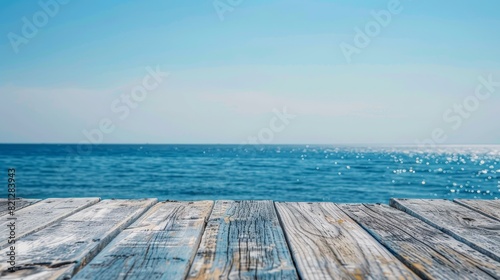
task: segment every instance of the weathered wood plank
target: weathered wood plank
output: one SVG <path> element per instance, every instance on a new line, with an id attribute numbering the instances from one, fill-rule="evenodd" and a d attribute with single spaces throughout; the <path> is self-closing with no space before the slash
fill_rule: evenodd
<path id="1" fill-rule="evenodd" d="M 500 263 L 477 251 L 413 216 L 386 205 L 362 204 L 355 204 L 351 205 L 339 205 L 339 207 L 393 253 L 419 276 L 425 279 L 500 279 Z"/>
<path id="2" fill-rule="evenodd" d="M 500 222 L 448 200 L 391 199 L 390 205 L 422 220 L 436 228 L 452 236 L 460 241 L 498 261 L 500 261 L 500 228 Z"/>
<path id="3" fill-rule="evenodd" d="M 210 217 L 199 248 L 187 279 L 297 279 L 297 275 L 272 201 L 217 201 Z"/>
<path id="4" fill-rule="evenodd" d="M 98 202 L 100 198 L 55 198 L 51 199 L 46 199 L 15 212 L 15 216 L 17 217 L 16 224 L 16 238 L 18 239 L 42 229 L 75 213 Z M 0 221 L 0 236 L 7 236 L 10 229 L 6 226 L 12 221 L 4 219 Z M 0 242 L 0 249 L 6 248 L 9 245 L 5 239 Z"/>
<path id="5" fill-rule="evenodd" d="M 40 199 L 16 199 L 15 201 L 14 199 L 15 205 L 15 213 L 21 209 L 40 201 Z M 10 212 L 7 208 L 12 205 L 8 203 L 8 199 L 0 199 L 0 216 L 6 215 L 6 214 Z"/>
<path id="6" fill-rule="evenodd" d="M 213 205 L 213 201 L 199 201 L 197 202 L 165 202 L 157 204 L 134 223 L 117 236 L 114 240 L 72 279 L 93 279 L 97 280 L 118 279 L 143 279 L 147 280 L 154 279 L 185 279 L 195 254 L 198 248 L 205 225 Z"/>
<path id="7" fill-rule="evenodd" d="M 0 263 L 0 278 L 5 279 L 68 279 L 83 266 L 87 263 L 122 230 L 141 215 L 158 200 L 155 199 L 144 199 L 140 200 L 105 200 L 76 213 L 52 225 L 16 241 L 17 256 L 16 265 L 19 270 L 13 273 L 8 272 L 9 263 L 4 262 Z M 0 255 L 5 256 L 9 248 L 0 251 Z"/>
<path id="8" fill-rule="evenodd" d="M 458 199 L 460 200 L 455 199 L 454 202 L 471 209 L 481 213 L 482 214 L 494 219 L 498 221 L 500 221 L 500 200 L 468 200 Z"/>
<path id="9" fill-rule="evenodd" d="M 351 219 L 333 203 L 277 203 L 276 206 L 301 279 L 418 279 L 418 277 Z"/>

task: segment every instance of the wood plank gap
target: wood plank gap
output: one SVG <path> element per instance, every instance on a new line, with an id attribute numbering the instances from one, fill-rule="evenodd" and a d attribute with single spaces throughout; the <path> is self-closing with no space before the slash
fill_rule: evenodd
<path id="1" fill-rule="evenodd" d="M 24 208 L 16 212 L 15 216 L 17 219 L 15 220 L 16 228 L 16 239 L 19 239 L 30 234 L 34 233 L 59 221 L 79 211 L 99 202 L 100 198 L 49 198 L 51 199 L 46 199 Z M 12 221 L 4 219 L 6 220 L 0 221 L 0 236 L 8 236 L 10 231 L 8 224 Z M 10 246 L 5 239 L 0 242 L 0 250 Z"/>
<path id="2" fill-rule="evenodd" d="M 416 275 L 338 207 L 332 203 L 290 203 L 276 202 L 276 207 L 283 222 L 283 229 L 289 241 L 289 245 L 299 274 L 302 279 L 419 279 Z"/>
<path id="3" fill-rule="evenodd" d="M 500 263 L 474 249 L 415 217 L 397 209 L 382 204 L 344 204 L 338 206 L 366 230 L 399 259 L 409 267 L 419 276 L 425 279 L 500 279 Z"/>
<path id="4" fill-rule="evenodd" d="M 18 198 L 14 200 L 15 204 L 15 213 L 20 210 L 24 208 L 34 204 L 42 200 L 40 199 L 26 199 Z M 0 202 L 0 217 L 5 215 L 9 213 L 11 211 L 7 208 L 10 206 L 8 200 L 9 199 L 1 199 Z"/>
<path id="5" fill-rule="evenodd" d="M 132 279 L 136 280 L 143 279 L 162 279 L 166 280 L 185 279 L 199 246 L 206 223 L 213 207 L 214 201 L 203 201 L 189 202 L 160 202 L 153 207 L 123 231 L 88 264 L 77 274 L 72 279 L 76 280 L 89 279 L 96 280 L 119 279 Z"/>
<path id="6" fill-rule="evenodd" d="M 9 264 L 5 262 L 0 263 L 0 278 L 5 279 L 69 279 L 83 267 L 126 227 L 132 223 L 158 201 L 154 199 L 141 199 L 139 200 L 104 200 L 72 215 L 52 225 L 18 240 L 16 244 L 16 265 L 17 271 L 12 273 L 8 271 Z M 0 250 L 0 255 L 5 255 L 9 249 Z"/>
<path id="7" fill-rule="evenodd" d="M 390 199 L 390 206 L 405 212 L 419 219 L 440 230 L 480 252 L 492 258 L 497 261 L 500 261 L 500 236 L 498 232 L 500 229 L 500 223 L 495 220 L 448 200 L 441 200 L 401 199 Z"/>
<path id="8" fill-rule="evenodd" d="M 273 205 L 276 213 L 277 213 L 277 217 L 281 228 L 284 233 L 284 237 L 286 242 L 286 245 L 288 249 L 291 254 L 292 258 L 291 259 L 294 267 L 297 272 L 297 278 L 300 280 L 304 280 L 298 271 L 298 267 L 294 256 L 291 248 L 291 244 L 288 236 L 286 232 L 285 231 L 284 223 L 281 216 L 278 211 L 276 203 L 278 202 L 273 201 Z"/>
<path id="9" fill-rule="evenodd" d="M 470 209 L 478 212 L 490 218 L 500 221 L 500 200 L 473 200 L 453 199 L 454 202 L 459 204 Z"/>
<path id="10" fill-rule="evenodd" d="M 272 201 L 216 201 L 208 222 L 199 247 L 189 273 L 187 279 L 298 279 L 290 253 Z"/>

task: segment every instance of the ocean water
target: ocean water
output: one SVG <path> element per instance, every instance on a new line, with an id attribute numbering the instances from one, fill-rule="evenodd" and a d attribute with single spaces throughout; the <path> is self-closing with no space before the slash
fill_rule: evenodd
<path id="1" fill-rule="evenodd" d="M 7 168 L 16 168 L 17 196 L 27 198 L 70 197 L 133 198 L 156 197 L 163 200 L 269 199 L 279 201 L 315 201 L 385 203 L 392 197 L 405 198 L 437 198 L 500 199 L 500 146 L 452 146 L 422 149 L 415 147 L 351 147 L 300 145 L 241 146 L 235 145 L 97 145 L 91 146 L 63 145 L 6 145 L 0 145 L 0 169 L 7 189 Z"/>

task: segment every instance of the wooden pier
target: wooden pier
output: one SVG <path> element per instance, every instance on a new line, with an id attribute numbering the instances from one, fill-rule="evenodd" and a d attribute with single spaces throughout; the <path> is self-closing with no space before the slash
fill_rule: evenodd
<path id="1" fill-rule="evenodd" d="M 258 201 L 201 201 L 185 202 L 169 201 L 159 202 L 155 199 L 127 200 L 101 200 L 97 198 L 57 198 L 41 200 L 17 200 L 14 216 L 9 213 L 6 200 L 0 200 L 0 279 L 253 279 L 500 279 L 500 200 L 420 200 L 392 199 L 390 205 L 378 204 L 349 204 Z M 15 235 L 15 273 L 8 262 L 12 244 L 7 243 L 13 231 Z"/>

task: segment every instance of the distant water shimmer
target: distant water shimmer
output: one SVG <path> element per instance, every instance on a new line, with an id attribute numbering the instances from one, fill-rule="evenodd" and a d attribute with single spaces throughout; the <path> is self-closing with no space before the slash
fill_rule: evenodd
<path id="1" fill-rule="evenodd" d="M 267 199 L 281 201 L 315 201 L 387 203 L 390 197 L 409 198 L 433 198 L 500 199 L 500 146 L 454 146 L 420 149 L 416 147 L 350 147 L 295 145 L 242 146 L 234 145 L 102 145 L 79 147 L 84 154 L 78 155 L 77 145 L 6 145 L 0 145 L 0 164 L 3 182 L 7 181 L 7 168 L 16 167 L 17 195 L 26 198 L 70 197 L 132 198 L 155 197 L 165 200 Z"/>

